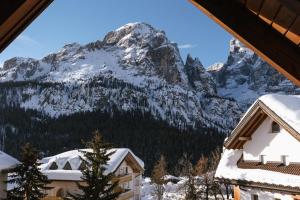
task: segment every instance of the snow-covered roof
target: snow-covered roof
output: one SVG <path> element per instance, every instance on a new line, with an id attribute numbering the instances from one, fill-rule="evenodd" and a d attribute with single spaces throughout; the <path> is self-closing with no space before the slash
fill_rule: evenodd
<path id="1" fill-rule="evenodd" d="M 80 172 L 81 158 L 85 159 L 84 158 L 84 153 L 82 152 L 89 151 L 93 151 L 90 149 L 80 149 L 78 150 L 73 150 L 69 151 L 53 156 L 45 158 L 41 160 L 42 165 L 40 167 L 41 171 L 46 175 L 47 175 L 50 180 L 73 180 L 77 181 L 81 180 L 82 173 Z M 135 160 L 141 168 L 144 168 L 144 163 L 141 159 L 134 155 L 130 149 L 126 148 L 116 148 L 108 151 L 107 153 L 114 152 L 110 157 L 110 159 L 107 164 L 105 173 L 110 173 L 115 171 L 129 153 L 133 156 Z M 63 169 L 68 161 L 72 169 L 73 170 L 65 170 Z M 56 163 L 57 169 L 50 170 L 50 168 L 53 163 Z"/>
<path id="2" fill-rule="evenodd" d="M 268 116 L 275 120 L 275 119 L 288 128 L 292 135 L 299 139 L 300 131 L 300 96 L 292 95 L 269 94 L 261 97 L 252 105 L 241 119 L 229 138 L 225 141 L 225 149 L 220 162 L 216 171 L 215 177 L 221 179 L 225 179 L 237 181 L 243 181 L 252 182 L 260 184 L 265 184 L 274 185 L 280 187 L 287 187 L 300 188 L 300 176 L 271 170 L 260 169 L 238 168 L 238 161 L 242 158 L 243 150 L 242 148 L 244 143 L 238 143 L 241 145 L 236 145 L 239 140 L 239 136 L 243 136 L 243 132 L 245 128 L 249 138 L 249 126 L 252 126 L 253 121 L 256 125 L 259 119 L 260 124 L 264 119 L 262 115 Z"/>
<path id="3" fill-rule="evenodd" d="M 0 171 L 12 168 L 16 166 L 16 165 L 20 163 L 18 160 L 1 151 L 0 152 Z"/>
<path id="4" fill-rule="evenodd" d="M 300 176 L 271 171 L 258 169 L 246 169 L 238 168 L 237 165 L 238 160 L 241 158 L 243 150 L 239 150 L 225 149 L 216 171 L 215 177 L 221 179 L 235 180 L 242 181 L 252 182 L 265 184 L 299 188 L 300 186 Z"/>
<path id="5" fill-rule="evenodd" d="M 269 94 L 261 97 L 257 100 L 262 102 L 270 109 L 275 113 L 284 121 L 296 131 L 300 134 L 300 95 L 287 95 L 273 94 Z"/>

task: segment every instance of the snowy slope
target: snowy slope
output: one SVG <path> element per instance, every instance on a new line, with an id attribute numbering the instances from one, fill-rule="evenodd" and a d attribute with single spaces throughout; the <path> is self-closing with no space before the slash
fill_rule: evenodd
<path id="1" fill-rule="evenodd" d="M 213 127 L 225 132 L 231 130 L 241 115 L 241 111 L 235 101 L 217 95 L 216 85 L 212 77 L 205 69 L 199 60 L 188 55 L 185 64 L 180 55 L 177 45 L 169 41 L 164 31 L 160 31 L 145 23 L 129 23 L 107 34 L 102 41 L 98 41 L 83 45 L 75 43 L 66 45 L 58 52 L 49 55 L 40 60 L 28 58 L 13 58 L 5 62 L 0 71 L 1 93 L 0 100 L 1 106 L 10 106 L 15 105 L 40 111 L 52 117 L 80 112 L 99 110 L 110 111 L 114 108 L 125 111 L 133 111 L 138 110 L 152 113 L 155 118 L 165 120 L 171 125 L 180 128 L 195 127 Z"/>

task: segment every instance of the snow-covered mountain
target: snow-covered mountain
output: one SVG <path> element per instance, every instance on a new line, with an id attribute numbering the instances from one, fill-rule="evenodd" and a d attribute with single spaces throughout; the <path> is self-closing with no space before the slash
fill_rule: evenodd
<path id="1" fill-rule="evenodd" d="M 219 63 L 208 68 L 208 70 L 215 79 L 219 96 L 232 98 L 236 100 L 244 112 L 259 96 L 269 93 L 294 94 L 300 94 L 300 88 L 297 87 L 272 67 L 265 62 L 249 49 L 245 47 L 242 43 L 235 39 L 230 40 L 230 50 L 228 58 L 224 65 L 220 64 Z"/>
<path id="2" fill-rule="evenodd" d="M 107 34 L 102 41 L 98 41 L 83 45 L 75 43 L 64 46 L 59 52 L 51 54 L 39 60 L 28 58 L 13 58 L 5 62 L 0 71 L 0 100 L 1 106 L 19 106 L 23 108 L 37 110 L 53 117 L 75 113 L 98 110 L 109 111 L 113 109 L 124 111 L 133 111 L 137 110 L 151 113 L 155 118 L 166 120 L 169 124 L 180 128 L 193 127 L 213 127 L 223 131 L 231 130 L 241 115 L 241 111 L 234 100 L 218 96 L 217 87 L 211 74 L 207 72 L 199 60 L 188 55 L 185 64 L 180 55 L 177 44 L 170 42 L 163 31 L 158 30 L 145 23 L 129 23 Z M 224 91 L 219 93 L 223 95 Z"/>

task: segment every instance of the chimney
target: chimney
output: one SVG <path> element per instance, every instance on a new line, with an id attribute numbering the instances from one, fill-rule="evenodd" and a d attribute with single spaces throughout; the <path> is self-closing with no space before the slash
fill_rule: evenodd
<path id="1" fill-rule="evenodd" d="M 264 164 L 262 165 L 267 164 L 267 162 L 266 155 L 260 155 L 260 160 L 261 164 Z"/>
<path id="2" fill-rule="evenodd" d="M 288 166 L 290 164 L 289 157 L 288 155 L 283 155 L 282 157 L 282 161 L 284 166 Z"/>

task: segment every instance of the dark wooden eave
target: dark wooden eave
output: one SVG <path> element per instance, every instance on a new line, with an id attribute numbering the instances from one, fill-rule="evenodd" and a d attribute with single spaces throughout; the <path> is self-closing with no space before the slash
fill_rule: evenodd
<path id="1" fill-rule="evenodd" d="M 40 13 L 44 11 L 44 9 L 54 0 L 1 0 L 0 3 L 0 53 L 28 26 Z"/>
<path id="2" fill-rule="evenodd" d="M 207 15 L 251 49 L 281 73 L 300 87 L 300 0 L 215 0 L 189 0 Z"/>

